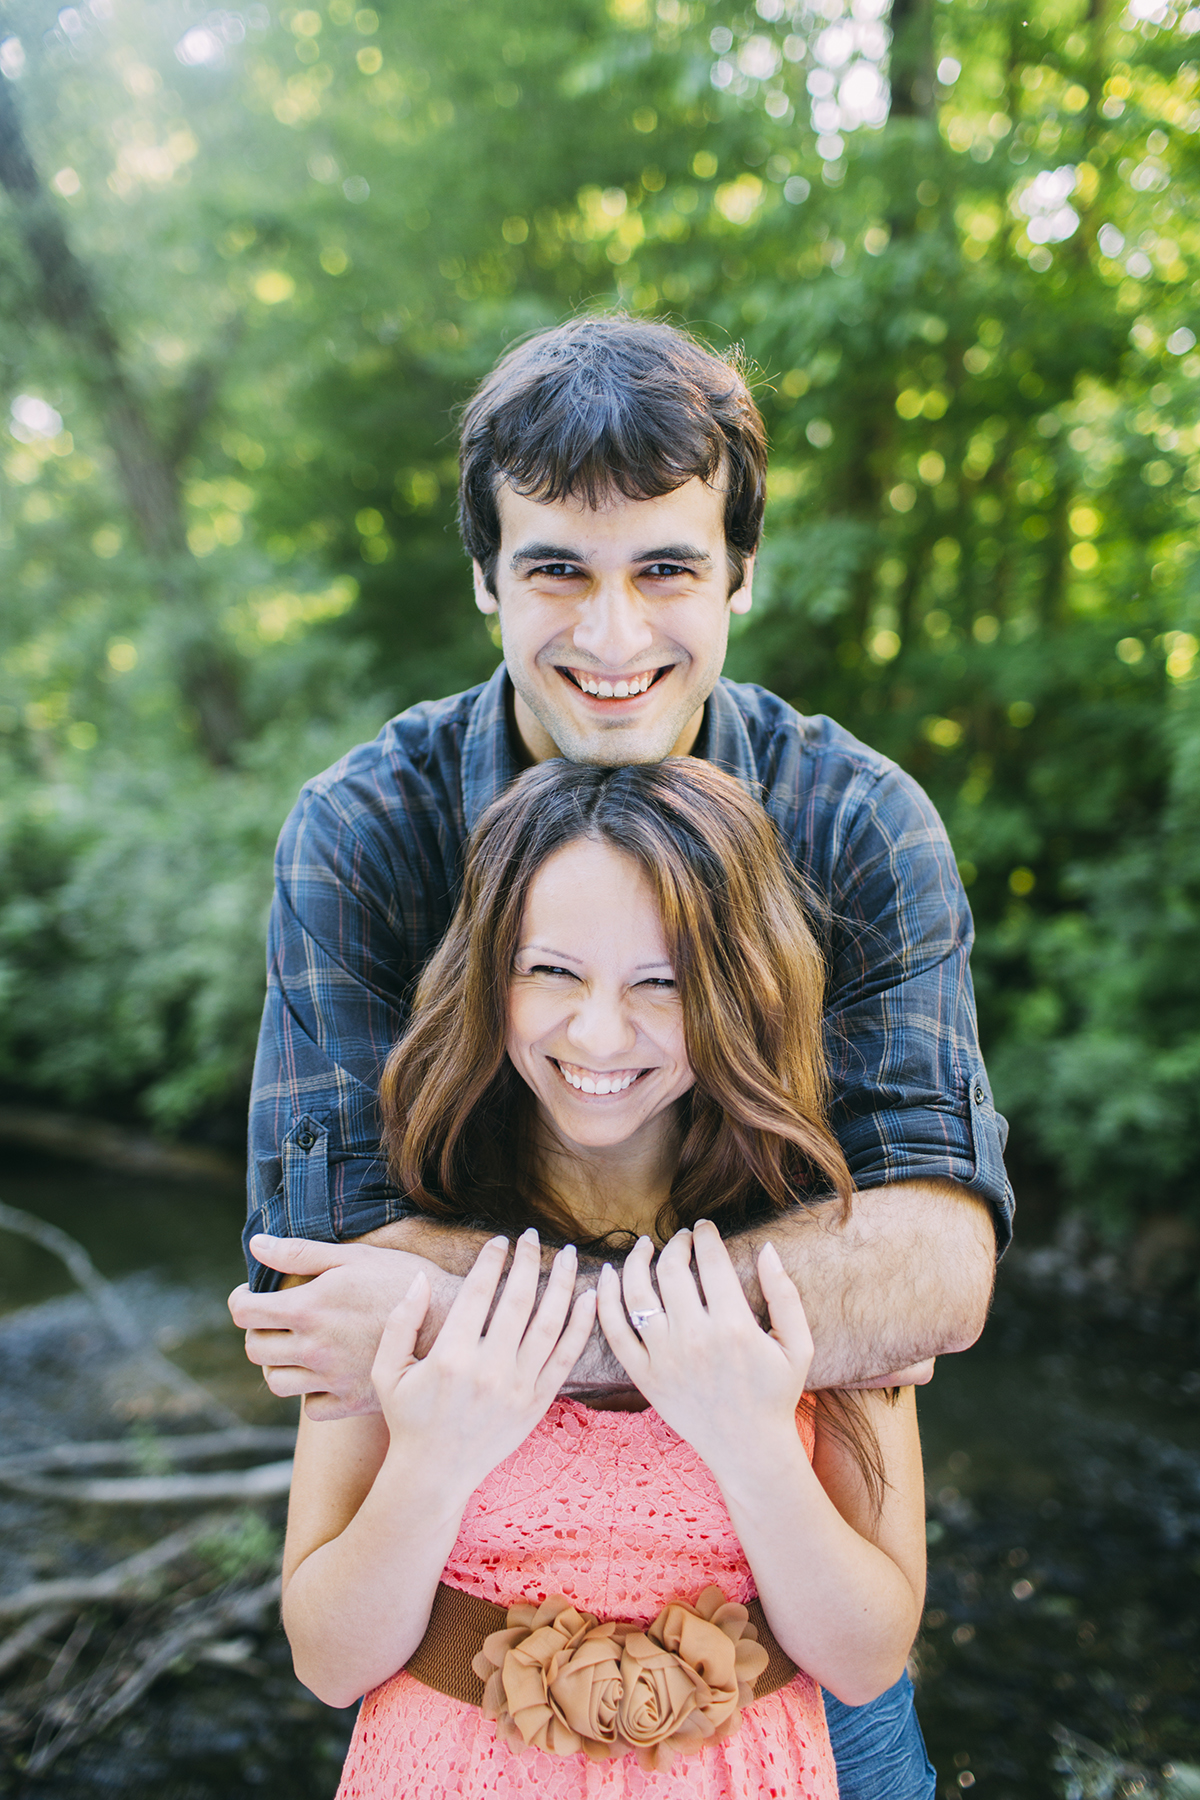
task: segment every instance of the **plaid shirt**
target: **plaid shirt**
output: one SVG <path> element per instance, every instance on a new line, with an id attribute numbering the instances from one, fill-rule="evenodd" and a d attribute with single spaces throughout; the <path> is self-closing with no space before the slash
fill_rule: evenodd
<path id="1" fill-rule="evenodd" d="M 464 840 L 486 807 L 519 773 L 507 722 L 507 675 L 502 665 L 482 688 L 410 709 L 305 787 L 280 836 L 268 951 L 268 988 L 252 1090 L 247 1238 L 256 1231 L 329 1240 L 355 1238 L 405 1215 L 407 1209 L 381 1158 L 376 1084 L 387 1052 L 405 1028 L 407 996 L 448 925 L 458 894 Z M 992 1203 L 1001 1249 L 1011 1237 L 1012 1194 L 1001 1159 L 1008 1126 L 995 1111 L 979 1048 L 968 957 L 974 929 L 948 840 L 929 799 L 906 774 L 825 717 L 806 718 L 763 689 L 721 680 L 709 699 L 695 752 L 732 773 L 763 799 L 806 879 L 827 902 L 827 1047 L 833 1082 L 832 1124 L 860 1189 L 919 1178 L 951 1178 Z M 247 1257 L 256 1287 L 279 1279 Z"/>

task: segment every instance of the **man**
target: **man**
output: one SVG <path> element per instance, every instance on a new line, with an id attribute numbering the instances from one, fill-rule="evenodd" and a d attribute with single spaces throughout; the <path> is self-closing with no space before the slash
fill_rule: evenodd
<path id="1" fill-rule="evenodd" d="M 253 1287 L 236 1290 L 230 1307 L 275 1394 L 303 1394 L 314 1418 L 374 1408 L 369 1369 L 382 1324 L 421 1266 L 433 1282 L 432 1338 L 484 1235 L 408 1217 L 379 1156 L 375 1085 L 385 1054 L 404 1026 L 406 994 L 450 921 L 465 834 L 522 767 L 555 755 L 612 766 L 692 753 L 714 760 L 762 795 L 824 911 L 832 1120 L 859 1190 L 847 1223 L 816 1207 L 771 1224 L 771 1236 L 800 1287 L 817 1344 L 812 1386 L 881 1385 L 927 1378 L 928 1359 L 973 1343 L 985 1319 L 996 1252 L 1010 1236 L 1011 1198 L 1001 1159 L 1005 1127 L 994 1111 L 978 1047 L 969 972 L 970 918 L 945 834 L 927 798 L 897 769 L 826 719 L 805 719 L 771 695 L 721 679 L 730 614 L 748 611 L 763 507 L 766 448 L 762 422 L 738 371 L 669 326 L 606 317 L 579 320 L 536 337 L 504 357 L 463 414 L 460 519 L 481 612 L 499 618 L 505 663 L 480 690 L 411 709 L 305 789 L 280 839 L 267 1001 L 252 1100 L 248 1241 Z M 829 1708 L 842 1794 L 898 1800 L 932 1791 L 905 1684 L 865 1709 Z M 626 1380 L 597 1336 L 572 1376 L 573 1393 L 616 1387 Z M 729 1245 L 753 1301 L 757 1234 L 749 1231 Z M 268 1294 L 279 1273 L 308 1284 Z"/>

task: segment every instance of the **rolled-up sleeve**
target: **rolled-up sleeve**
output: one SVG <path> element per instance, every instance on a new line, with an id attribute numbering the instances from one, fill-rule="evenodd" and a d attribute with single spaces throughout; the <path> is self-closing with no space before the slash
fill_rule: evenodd
<path id="1" fill-rule="evenodd" d="M 1012 1238 L 1013 1194 L 1002 1163 L 1008 1125 L 995 1110 L 979 1043 L 969 958 L 974 936 L 970 912 L 948 838 L 935 808 L 918 784 L 895 764 L 822 715 L 803 717 L 760 688 L 733 688 L 747 733 L 760 791 L 813 895 L 814 918 L 827 954 L 826 1045 L 831 1081 L 831 1120 L 856 1183 L 862 1190 L 919 1180 L 950 1179 L 972 1190 L 991 1207 L 1000 1252 Z M 738 770 L 737 736 L 724 714 L 725 761 Z"/>
<path id="2" fill-rule="evenodd" d="M 444 918 L 412 917 L 413 882 L 396 865 L 398 843 L 376 844 L 351 808 L 312 788 L 306 789 L 284 827 L 276 854 L 276 883 L 268 936 L 268 985 L 251 1093 L 248 1213 L 245 1240 L 252 1284 L 265 1289 L 279 1279 L 249 1256 L 249 1237 L 258 1231 L 332 1241 L 359 1236 L 404 1215 L 404 1200 L 388 1176 L 381 1150 L 377 1087 L 386 1054 L 404 1029 L 409 985 L 422 960 L 414 959 L 414 941 L 444 929 Z"/>
<path id="3" fill-rule="evenodd" d="M 827 818 L 832 828 L 825 850 L 833 909 L 828 929 L 827 1045 L 835 1097 L 833 1124 L 859 1188 L 931 1178 L 954 1179 L 979 1194 L 992 1207 L 1001 1251 L 1011 1238 L 1013 1199 L 1002 1161 L 1008 1126 L 995 1110 L 979 1046 L 974 998 L 968 962 L 974 935 L 970 912 L 944 827 L 923 790 L 893 764 L 844 771 L 841 792 Z"/>

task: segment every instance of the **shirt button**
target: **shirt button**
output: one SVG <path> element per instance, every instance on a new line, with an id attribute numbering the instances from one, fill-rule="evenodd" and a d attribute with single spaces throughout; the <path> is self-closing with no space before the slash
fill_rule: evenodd
<path id="1" fill-rule="evenodd" d="M 974 1086 L 973 1095 L 976 1104 L 983 1105 L 986 1099 L 986 1095 L 982 1083 L 977 1081 Z"/>
<path id="2" fill-rule="evenodd" d="M 296 1142 L 299 1148 L 306 1152 L 310 1150 L 317 1141 L 316 1134 L 307 1129 L 297 1135 Z"/>

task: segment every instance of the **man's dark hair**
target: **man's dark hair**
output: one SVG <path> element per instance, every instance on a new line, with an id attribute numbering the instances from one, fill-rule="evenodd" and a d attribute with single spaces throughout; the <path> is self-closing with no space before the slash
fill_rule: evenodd
<path id="1" fill-rule="evenodd" d="M 501 533 L 495 490 L 502 479 L 525 496 L 546 504 L 573 498 L 598 508 L 615 492 L 635 500 L 663 497 L 694 477 L 725 487 L 725 530 L 732 593 L 743 583 L 746 558 L 756 549 L 761 531 L 767 450 L 763 423 L 739 368 L 672 326 L 618 315 L 579 318 L 528 339 L 503 357 L 467 404 L 462 416 L 459 509 L 460 531 L 468 554 L 479 563 L 492 593 Z"/>

